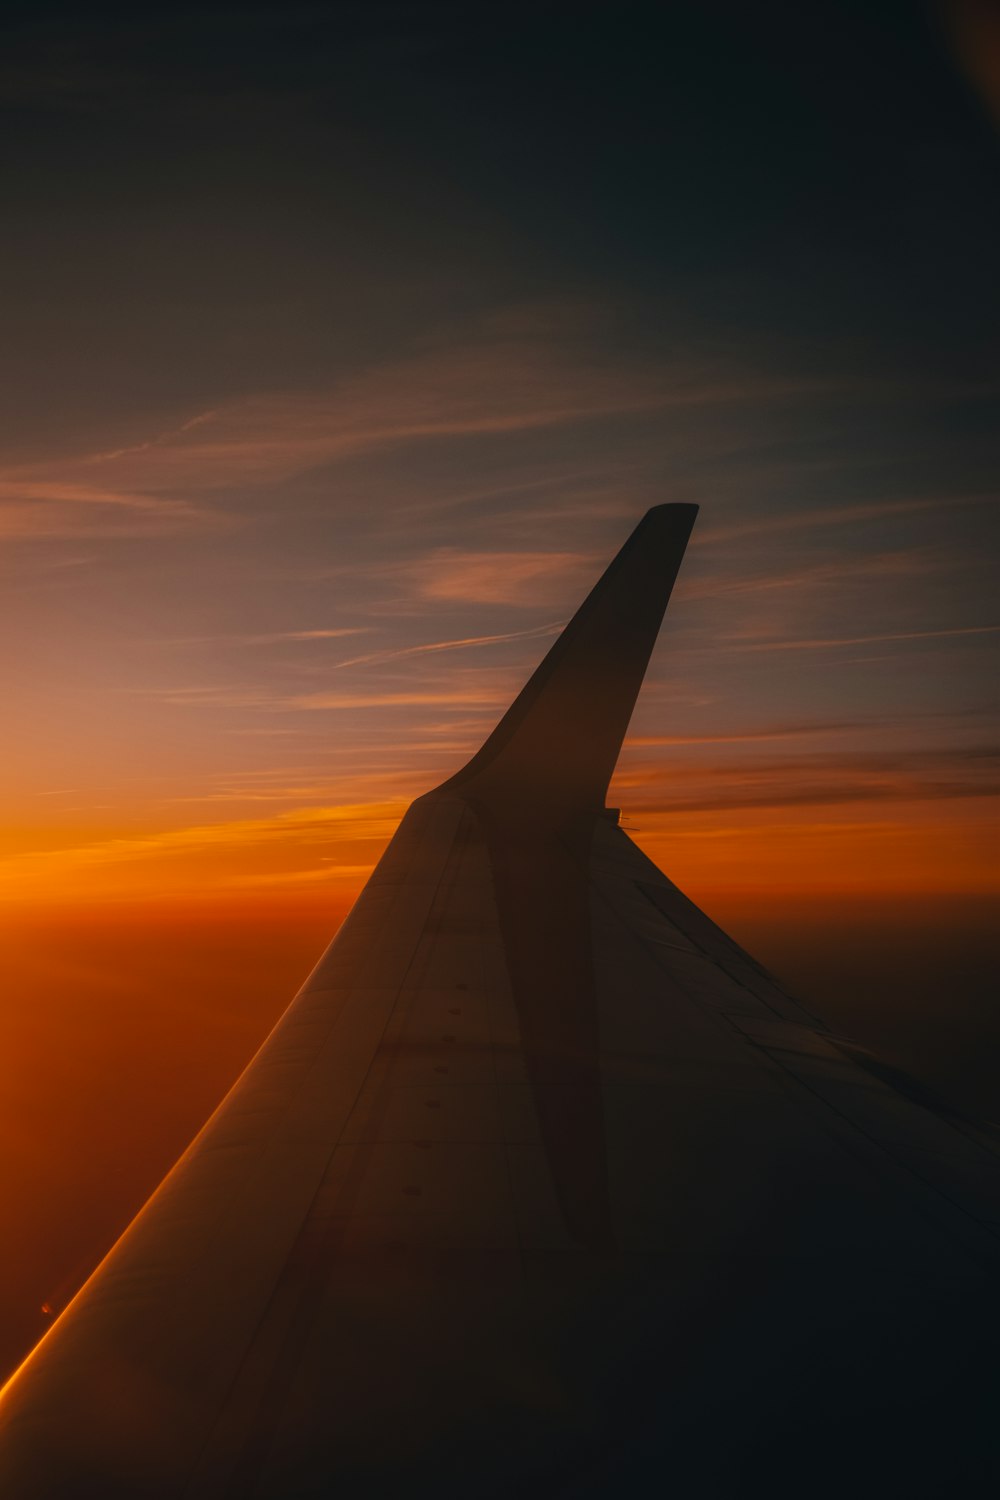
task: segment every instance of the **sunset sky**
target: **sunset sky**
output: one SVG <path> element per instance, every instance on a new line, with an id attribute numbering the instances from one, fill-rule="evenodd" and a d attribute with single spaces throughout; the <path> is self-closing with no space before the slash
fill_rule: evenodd
<path id="1" fill-rule="evenodd" d="M 13 1364 L 144 1198 L 258 1043 L 357 894 L 410 799 L 457 769 L 475 750 L 646 507 L 693 500 L 702 510 L 612 790 L 636 839 L 689 894 L 811 999 L 856 974 L 855 1029 L 875 977 L 906 976 L 867 1029 L 911 1063 L 985 1099 L 984 1037 L 1000 1040 L 988 993 L 990 901 L 997 895 L 997 505 L 1000 363 L 997 29 L 977 0 L 940 9 L 910 3 L 732 4 L 23 5 L 8 26 L 0 69 L 4 214 L 0 556 L 3 663 L 0 1215 L 19 1226 L 0 1264 L 0 1366 Z M 972 965 L 948 1000 L 957 952 Z"/>

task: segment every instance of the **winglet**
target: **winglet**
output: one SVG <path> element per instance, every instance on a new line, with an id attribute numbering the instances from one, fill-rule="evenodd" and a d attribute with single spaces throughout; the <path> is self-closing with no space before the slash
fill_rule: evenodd
<path id="1" fill-rule="evenodd" d="M 488 739 L 466 766 L 439 789 L 457 790 L 481 803 L 523 804 L 528 812 L 549 808 L 560 817 L 600 811 L 698 509 L 691 504 L 665 504 L 647 512 Z"/>

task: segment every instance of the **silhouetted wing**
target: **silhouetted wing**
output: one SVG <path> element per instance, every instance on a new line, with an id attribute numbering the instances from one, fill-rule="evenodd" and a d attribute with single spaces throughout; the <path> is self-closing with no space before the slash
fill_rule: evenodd
<path id="1" fill-rule="evenodd" d="M 645 518 L 496 730 L 463 772 L 414 804 L 327 954 L 220 1109 L 8 1387 L 0 1406 L 0 1492 L 5 1496 L 439 1496 L 717 1494 L 968 1493 L 998 1466 L 988 1389 L 996 1364 L 1000 1162 L 988 1135 L 926 1109 L 857 1061 L 642 856 L 603 808 L 606 789 L 693 520 L 693 507 L 665 506 Z"/>

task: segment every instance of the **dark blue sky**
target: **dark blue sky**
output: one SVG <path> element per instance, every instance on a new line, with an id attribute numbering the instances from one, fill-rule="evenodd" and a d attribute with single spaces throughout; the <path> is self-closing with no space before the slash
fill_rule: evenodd
<path id="1" fill-rule="evenodd" d="M 3 106 L 4 280 L 12 295 L 5 341 L 6 420 L 15 446 L 44 433 L 50 442 L 250 391 L 328 380 L 493 309 L 558 297 L 613 305 L 607 352 L 752 345 L 760 361 L 800 373 L 904 376 L 937 383 L 993 381 L 1000 332 L 994 270 L 1000 234 L 996 131 L 947 38 L 946 16 L 911 0 L 794 4 L 376 4 L 353 5 L 27 6 L 10 8 L 0 81 Z M 971 398 L 942 423 L 979 446 L 984 417 Z"/>

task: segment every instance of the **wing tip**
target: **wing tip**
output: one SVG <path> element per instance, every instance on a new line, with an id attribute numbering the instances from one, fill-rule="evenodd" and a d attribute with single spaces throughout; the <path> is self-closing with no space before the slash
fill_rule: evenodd
<path id="1" fill-rule="evenodd" d="M 521 806 L 589 809 L 602 806 L 655 639 L 699 508 L 693 503 L 664 503 L 648 509 L 490 736 L 466 765 L 438 789 L 465 787 L 482 799 L 501 802 L 515 798 Z"/>
<path id="2" fill-rule="evenodd" d="M 701 507 L 697 503 L 689 502 L 664 502 L 651 507 L 646 511 L 639 524 L 661 519 L 665 521 L 679 521 L 688 520 L 689 527 L 693 525 Z"/>

